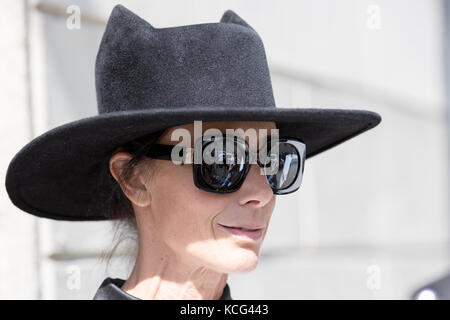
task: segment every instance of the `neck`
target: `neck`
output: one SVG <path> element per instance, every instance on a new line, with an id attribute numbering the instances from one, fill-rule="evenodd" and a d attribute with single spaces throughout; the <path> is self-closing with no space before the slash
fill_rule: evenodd
<path id="1" fill-rule="evenodd" d="M 135 265 L 130 276 L 124 284 L 121 289 L 130 294 L 140 299 L 147 300 L 159 299 L 162 300 L 183 300 L 187 299 L 194 300 L 200 300 L 204 299 L 215 300 L 220 299 L 227 281 L 228 274 L 217 272 L 200 265 L 182 259 L 171 250 L 164 244 L 154 239 L 139 239 L 139 250 Z"/>

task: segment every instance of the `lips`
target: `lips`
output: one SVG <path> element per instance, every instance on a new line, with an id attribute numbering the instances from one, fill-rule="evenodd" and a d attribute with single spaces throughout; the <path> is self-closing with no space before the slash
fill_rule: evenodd
<path id="1" fill-rule="evenodd" d="M 245 238 L 253 240 L 256 240 L 260 238 L 262 234 L 264 229 L 263 227 L 245 226 L 228 226 L 219 224 L 219 226 L 227 231 L 232 234 L 241 238 Z"/>

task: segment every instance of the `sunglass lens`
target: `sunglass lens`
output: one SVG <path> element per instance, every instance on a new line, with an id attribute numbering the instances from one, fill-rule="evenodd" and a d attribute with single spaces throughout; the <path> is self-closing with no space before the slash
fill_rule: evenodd
<path id="1" fill-rule="evenodd" d="M 203 180 L 208 186 L 217 191 L 227 191 L 232 189 L 241 182 L 244 173 L 246 169 L 245 162 L 246 153 L 245 151 L 245 147 L 238 143 L 225 139 L 223 145 L 223 149 L 206 147 L 207 156 L 211 160 L 202 162 L 201 173 Z"/>
<path id="2" fill-rule="evenodd" d="M 267 180 L 273 189 L 279 191 L 288 188 L 295 182 L 296 178 L 299 173 L 300 163 L 300 157 L 296 148 L 292 145 L 288 143 L 281 143 L 277 146 L 279 146 L 279 158 L 276 153 L 270 153 L 271 158 L 275 159 L 275 163 L 270 167 L 265 167 L 265 170 L 269 173 L 273 173 L 267 175 Z"/>

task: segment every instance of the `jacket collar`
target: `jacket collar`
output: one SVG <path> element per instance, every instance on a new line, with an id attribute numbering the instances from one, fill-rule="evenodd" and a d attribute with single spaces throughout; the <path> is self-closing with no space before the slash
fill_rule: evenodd
<path id="1" fill-rule="evenodd" d="M 121 287 L 125 282 L 125 280 L 117 278 L 111 278 L 109 277 L 104 280 L 94 296 L 93 300 L 142 300 L 138 298 L 129 294 L 121 289 Z M 219 300 L 232 300 L 228 284 L 226 284 L 221 297 L 220 296 Z"/>

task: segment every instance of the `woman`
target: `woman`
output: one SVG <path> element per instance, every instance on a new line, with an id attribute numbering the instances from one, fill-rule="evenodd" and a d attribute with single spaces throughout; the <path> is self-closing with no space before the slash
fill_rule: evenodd
<path id="1" fill-rule="evenodd" d="M 133 207 L 130 218 L 136 217 L 137 231 L 139 236 L 138 255 L 133 271 L 125 284 L 119 280 L 122 290 L 132 296 L 144 299 L 218 299 L 223 296 L 229 296 L 229 288 L 224 292 L 228 274 L 248 272 L 256 268 L 260 248 L 266 233 L 276 199 L 272 189 L 256 164 L 252 166 L 239 190 L 233 193 L 221 194 L 206 192 L 195 187 L 192 175 L 192 164 L 176 165 L 170 161 L 147 158 L 140 159 L 134 167 L 133 172 L 126 181 L 120 178 L 122 168 L 131 162 L 133 155 L 125 151 L 126 147 L 120 149 L 110 157 L 110 166 L 111 174 L 118 183 Z M 202 129 L 216 128 L 224 132 L 228 129 L 265 129 L 269 130 L 277 128 L 273 122 L 205 122 Z M 170 138 L 175 130 L 183 128 L 187 130 L 194 136 L 194 124 L 172 127 L 155 141 L 164 145 L 176 145 Z M 234 233 L 235 230 L 222 226 L 245 226 L 259 231 Z M 102 298 L 103 287 L 95 298 Z M 106 285 L 112 286 L 111 280 L 107 280 Z M 193 146 L 186 143 L 183 146 Z"/>
<path id="2" fill-rule="evenodd" d="M 72 122 L 53 129 L 36 138 L 19 151 L 11 162 L 6 177 L 8 195 L 17 207 L 36 216 L 59 220 L 88 221 L 109 219 L 128 223 L 138 233 L 138 253 L 134 268 L 127 279 L 107 278 L 96 292 L 95 299 L 232 299 L 226 278 L 229 273 L 249 272 L 257 266 L 260 247 L 266 234 L 277 196 L 294 192 L 300 187 L 306 157 L 310 158 L 376 126 L 382 119 L 377 113 L 365 110 L 302 108 L 277 108 L 274 101 L 269 71 L 261 38 L 244 20 L 231 10 L 226 11 L 219 22 L 158 29 L 121 5 L 117 5 L 112 12 L 102 39 L 96 61 L 96 84 L 99 115 Z"/>

